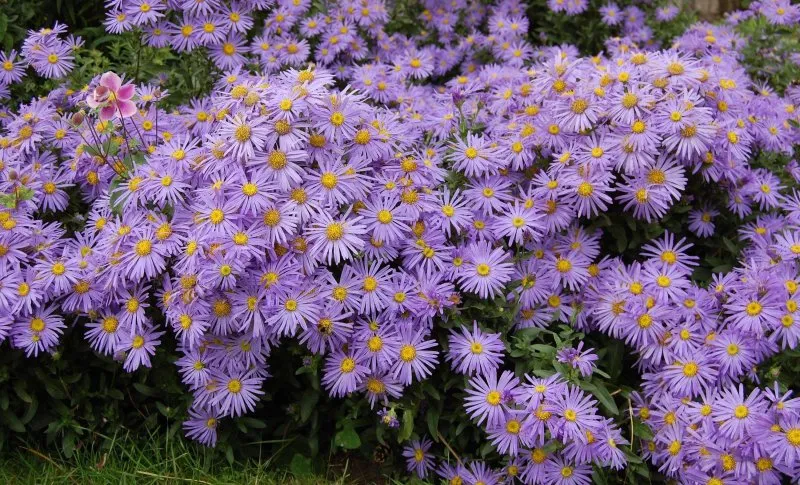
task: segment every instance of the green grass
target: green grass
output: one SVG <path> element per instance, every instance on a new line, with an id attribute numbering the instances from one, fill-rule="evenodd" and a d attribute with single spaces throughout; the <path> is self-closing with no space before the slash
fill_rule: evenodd
<path id="1" fill-rule="evenodd" d="M 0 455 L 0 483 L 9 484 L 165 484 L 186 484 L 335 485 L 367 482 L 353 480 L 345 468 L 331 467 L 325 475 L 308 475 L 296 477 L 286 471 L 277 470 L 270 457 L 254 460 L 228 462 L 221 453 L 206 449 L 180 438 L 167 439 L 164 433 L 152 434 L 149 439 L 132 439 L 129 434 L 112 437 L 104 437 L 97 447 L 76 449 L 70 458 L 57 454 L 45 452 L 23 442 L 14 443 Z"/>

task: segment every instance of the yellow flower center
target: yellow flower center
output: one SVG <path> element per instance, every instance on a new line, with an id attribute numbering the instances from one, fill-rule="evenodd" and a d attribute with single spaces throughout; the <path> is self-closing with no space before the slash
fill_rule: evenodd
<path id="1" fill-rule="evenodd" d="M 241 392 L 242 386 L 242 382 L 238 379 L 233 379 L 228 382 L 227 387 L 227 388 L 230 393 L 237 394 Z"/>
<path id="2" fill-rule="evenodd" d="M 400 356 L 401 360 L 405 362 L 409 362 L 413 361 L 416 357 L 416 349 L 411 345 L 406 344 L 402 347 L 400 351 Z"/>
<path id="3" fill-rule="evenodd" d="M 140 240 L 135 246 L 135 252 L 138 256 L 142 257 L 147 256 L 151 254 L 152 246 L 152 241 L 144 239 L 146 240 Z"/>
<path id="4" fill-rule="evenodd" d="M 364 280 L 363 285 L 362 285 L 364 290 L 368 292 L 371 292 L 376 290 L 378 286 L 378 282 L 377 279 L 371 276 L 367 276 Z"/>
<path id="5" fill-rule="evenodd" d="M 355 143 L 361 145 L 366 145 L 371 139 L 370 132 L 366 129 L 361 129 L 357 131 L 357 132 L 354 138 Z"/>
<path id="6" fill-rule="evenodd" d="M 346 357 L 346 358 L 342 360 L 340 367 L 341 372 L 344 373 L 350 373 L 354 371 L 356 364 L 355 365 L 355 360 L 349 357 Z"/>
<path id="7" fill-rule="evenodd" d="M 344 236 L 344 228 L 342 224 L 334 222 L 328 225 L 326 229 L 326 238 L 331 241 L 336 241 L 341 240 Z"/>
<path id="8" fill-rule="evenodd" d="M 234 135 L 235 139 L 240 142 L 244 142 L 248 141 L 251 137 L 251 128 L 247 125 L 242 124 L 238 126 L 235 130 Z"/>
<path id="9" fill-rule="evenodd" d="M 762 305 L 756 301 L 752 301 L 748 303 L 745 309 L 748 316 L 754 317 L 759 315 L 762 311 Z"/>

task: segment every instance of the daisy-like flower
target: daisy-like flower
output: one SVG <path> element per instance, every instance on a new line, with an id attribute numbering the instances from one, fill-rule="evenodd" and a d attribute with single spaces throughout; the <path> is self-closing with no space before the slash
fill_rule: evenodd
<path id="1" fill-rule="evenodd" d="M 555 434 L 564 440 L 579 440 L 583 443 L 587 443 L 587 431 L 594 433 L 600 430 L 602 420 L 601 416 L 597 415 L 596 401 L 585 394 L 579 388 L 570 386 L 563 394 L 557 394 L 553 396 L 553 401 L 544 405 L 546 411 L 554 414 L 557 418 L 554 428 Z"/>
<path id="2" fill-rule="evenodd" d="M 362 382 L 359 390 L 365 392 L 371 408 L 374 408 L 375 404 L 380 400 L 384 405 L 388 405 L 389 398 L 396 399 L 402 396 L 403 387 L 387 373 L 373 373 L 366 376 Z"/>
<path id="3" fill-rule="evenodd" d="M 567 347 L 563 348 L 558 351 L 556 357 L 559 362 L 566 363 L 579 371 L 582 376 L 587 377 L 591 376 L 596 367 L 595 363 L 599 358 L 592 347 L 583 351 L 584 342 L 580 341 L 577 348 Z"/>
<path id="4" fill-rule="evenodd" d="M 587 267 L 589 262 L 586 257 L 575 251 L 571 251 L 560 255 L 552 254 L 548 255 L 547 260 L 549 266 L 554 269 L 555 283 L 572 289 L 576 289 L 585 282 L 589 275 Z"/>
<path id="5" fill-rule="evenodd" d="M 510 281 L 513 270 L 513 264 L 508 261 L 507 254 L 500 248 L 493 249 L 488 242 L 480 242 L 468 246 L 465 267 L 458 278 L 464 290 L 477 293 L 482 298 L 494 297 L 502 293 L 503 286 Z"/>
<path id="6" fill-rule="evenodd" d="M 450 159 L 453 163 L 453 168 L 463 173 L 469 177 L 481 175 L 493 175 L 497 173 L 498 169 L 503 167 L 504 163 L 498 153 L 498 149 L 481 135 L 469 133 L 465 140 L 458 140 L 451 145 L 451 150 Z"/>
<path id="7" fill-rule="evenodd" d="M 478 375 L 469 380 L 469 386 L 466 390 L 468 396 L 465 400 L 465 408 L 470 417 L 480 426 L 485 420 L 487 427 L 497 426 L 502 423 L 504 415 L 509 411 L 518 392 L 519 381 L 511 371 L 503 371 L 499 378 L 496 371 L 491 371 L 483 375 Z"/>
<path id="8" fill-rule="evenodd" d="M 548 460 L 545 464 L 543 476 L 545 483 L 551 483 L 555 485 L 588 485 L 592 483 L 592 469 L 590 465 L 586 464 L 576 464 L 559 457 L 552 460 Z"/>
<path id="9" fill-rule="evenodd" d="M 141 366 L 147 367 L 151 366 L 151 357 L 155 354 L 156 348 L 160 343 L 160 337 L 165 334 L 152 328 L 146 328 L 142 331 L 133 333 L 121 338 L 115 352 L 125 352 L 126 356 L 123 367 L 127 372 L 131 372 L 137 369 Z"/>
<path id="10" fill-rule="evenodd" d="M 410 445 L 405 447 L 402 454 L 406 458 L 406 462 L 408 471 L 414 471 L 418 477 L 423 479 L 427 477 L 430 471 L 434 469 L 435 465 L 432 454 L 429 451 L 432 443 L 426 436 L 421 440 L 413 440 Z"/>
<path id="11" fill-rule="evenodd" d="M 360 385 L 369 369 L 357 360 L 356 356 L 339 351 L 333 353 L 326 359 L 325 370 L 325 374 L 322 380 L 324 387 L 335 397 L 342 397 L 356 390 Z"/>
<path id="12" fill-rule="evenodd" d="M 148 230 L 141 230 L 132 234 L 132 246 L 122 259 L 122 263 L 128 267 L 127 277 L 133 281 L 139 281 L 143 278 L 151 278 L 162 272 L 166 266 L 165 253 L 161 245 L 153 233 Z"/>
<path id="13" fill-rule="evenodd" d="M 30 63 L 39 74 L 47 78 L 61 78 L 65 76 L 74 69 L 74 56 L 71 48 L 64 42 L 57 41 L 46 46 L 42 46 L 37 50 L 33 52 L 29 59 Z"/>
<path id="14" fill-rule="evenodd" d="M 692 210 L 689 214 L 689 230 L 698 236 L 704 238 L 712 236 L 715 230 L 714 218 L 720 215 L 717 210 L 706 207 L 699 210 Z"/>
<path id="15" fill-rule="evenodd" d="M 528 239 L 538 239 L 542 235 L 544 228 L 538 223 L 541 216 L 531 207 L 516 202 L 506 213 L 497 215 L 493 220 L 492 229 L 495 236 L 509 238 L 510 243 L 522 244 Z"/>
<path id="16" fill-rule="evenodd" d="M 762 296 L 755 294 L 736 294 L 724 307 L 726 311 L 729 315 L 727 321 L 741 331 L 751 332 L 757 335 L 762 335 L 767 328 L 777 328 L 781 317 L 781 314 L 777 307 L 778 301 L 774 298 L 774 294 L 767 294 Z"/>
<path id="17" fill-rule="evenodd" d="M 746 434 L 750 435 L 760 419 L 766 411 L 766 403 L 759 389 L 754 389 L 746 399 L 741 383 L 737 388 L 730 388 L 722 391 L 714 404 L 713 418 L 719 423 L 719 432 L 730 439 L 742 439 Z"/>
<path id="18" fill-rule="evenodd" d="M 313 255 L 330 263 L 337 264 L 341 261 L 350 259 L 363 248 L 365 243 L 362 237 L 367 231 L 366 227 L 359 223 L 363 217 L 356 217 L 348 218 L 349 214 L 345 214 L 341 219 L 335 219 L 324 210 L 307 231 L 309 241 L 312 245 Z"/>
<path id="19" fill-rule="evenodd" d="M 404 214 L 399 209 L 399 201 L 395 195 L 382 195 L 384 196 L 375 197 L 366 202 L 366 207 L 358 212 L 363 218 L 368 225 L 366 230 L 371 232 L 374 239 L 387 243 L 391 243 L 400 240 L 409 231 L 410 227 L 411 218 Z"/>
<path id="20" fill-rule="evenodd" d="M 399 333 L 399 348 L 398 355 L 391 368 L 392 376 L 404 385 L 409 385 L 415 376 L 419 381 L 429 376 L 438 361 L 437 343 L 433 340 L 425 340 L 426 334 L 421 330 L 415 331 L 403 325 Z"/>
<path id="21" fill-rule="evenodd" d="M 227 147 L 225 151 L 225 155 L 229 155 L 238 160 L 246 162 L 252 159 L 255 155 L 255 148 L 261 149 L 266 143 L 267 128 L 263 125 L 267 122 L 264 118 L 249 119 L 245 116 L 240 114 L 233 117 L 228 118 L 222 122 L 219 128 L 218 133 L 227 140 Z"/>
<path id="22" fill-rule="evenodd" d="M 498 452 L 502 454 L 516 455 L 518 453 L 520 444 L 525 444 L 525 440 L 523 436 L 523 426 L 524 412 L 520 411 L 510 411 L 504 418 L 503 422 L 493 427 L 488 427 L 487 431 L 492 444 L 496 447 Z"/>
<path id="23" fill-rule="evenodd" d="M 224 372 L 219 372 L 213 375 L 211 379 L 218 383 L 218 389 L 212 402 L 219 410 L 222 415 L 235 417 L 254 410 L 260 395 L 264 393 L 261 388 L 264 378 L 248 371 L 233 371 L 228 373 Z"/>
<path id="24" fill-rule="evenodd" d="M 449 337 L 449 350 L 445 360 L 451 361 L 452 368 L 461 373 L 469 375 L 478 374 L 485 375 L 496 370 L 502 362 L 505 347 L 500 338 L 500 334 L 483 333 L 478 327 L 477 322 L 474 322 L 472 333 L 466 327 L 460 326 L 461 334 L 453 330 Z"/>
<path id="25" fill-rule="evenodd" d="M 717 367 L 715 363 L 701 351 L 693 353 L 686 357 L 677 361 L 666 367 L 663 373 L 664 378 L 673 392 L 683 395 L 698 396 L 708 388 L 715 380 L 717 371 Z"/>
<path id="26" fill-rule="evenodd" d="M 0 50 L 0 85 L 8 85 L 13 84 L 19 81 L 23 78 L 25 69 L 25 63 L 17 58 L 17 51 L 12 49 L 9 53 Z"/>
<path id="27" fill-rule="evenodd" d="M 198 410 L 190 407 L 189 412 L 189 419 L 183 422 L 183 428 L 186 432 L 186 436 L 191 438 L 206 446 L 214 447 L 217 440 L 217 429 L 221 415 L 213 410 Z"/>
<path id="28" fill-rule="evenodd" d="M 57 345 L 60 337 L 66 327 L 61 316 L 56 313 L 58 307 L 52 306 L 32 312 L 27 316 L 20 315 L 12 327 L 12 334 L 14 346 L 25 350 L 26 356 L 37 356 L 41 352 L 48 351 Z"/>

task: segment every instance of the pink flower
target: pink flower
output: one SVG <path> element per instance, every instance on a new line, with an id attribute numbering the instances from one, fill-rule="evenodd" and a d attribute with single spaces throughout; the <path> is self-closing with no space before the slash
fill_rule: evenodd
<path id="1" fill-rule="evenodd" d="M 116 74 L 112 72 L 106 72 L 101 76 L 99 85 L 94 90 L 87 98 L 87 104 L 92 108 L 96 108 L 100 107 L 100 120 L 106 121 L 116 117 L 127 118 L 133 116 L 137 110 L 136 106 L 131 100 L 135 91 L 135 86 L 130 83 L 122 85 L 122 79 Z"/>

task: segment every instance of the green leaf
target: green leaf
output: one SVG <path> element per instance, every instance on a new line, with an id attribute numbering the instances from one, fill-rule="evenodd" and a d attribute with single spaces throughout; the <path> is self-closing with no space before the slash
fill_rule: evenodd
<path id="1" fill-rule="evenodd" d="M 726 237 L 722 238 L 723 243 L 728 251 L 730 251 L 732 255 L 737 255 L 739 254 L 739 250 L 736 246 L 731 240 Z"/>
<path id="2" fill-rule="evenodd" d="M 627 247 L 628 243 L 625 229 L 618 225 L 614 225 L 609 227 L 608 226 L 608 230 L 616 241 L 617 250 L 621 253 L 624 252 Z"/>
<path id="3" fill-rule="evenodd" d="M 352 423 L 348 422 L 342 430 L 336 433 L 334 440 L 335 446 L 341 447 L 347 449 L 358 449 L 361 445 L 361 441 L 359 435 L 354 429 Z"/>
<path id="4" fill-rule="evenodd" d="M 619 414 L 619 410 L 613 398 L 606 388 L 601 382 L 591 383 L 581 382 L 580 387 L 593 394 L 593 395 L 607 411 L 614 415 Z"/>
<path id="5" fill-rule="evenodd" d="M 167 417 L 171 417 L 173 413 L 174 413 L 172 409 L 160 402 L 156 402 L 156 406 L 159 411 L 163 416 Z"/>
<path id="6" fill-rule="evenodd" d="M 438 440 L 438 426 L 440 414 L 440 410 L 437 408 L 433 408 L 427 411 L 426 420 L 428 427 L 429 432 L 436 442 Z"/>
<path id="7" fill-rule="evenodd" d="M 0 194 L 0 205 L 1 205 L 7 208 L 12 209 L 16 208 L 17 203 L 17 199 L 15 194 Z"/>
<path id="8" fill-rule="evenodd" d="M 398 442 L 402 442 L 410 438 L 413 432 L 414 422 L 414 412 L 411 410 L 405 410 L 403 413 L 401 428 L 398 434 Z"/>
<path id="9" fill-rule="evenodd" d="M 310 389 L 305 391 L 300 401 L 300 419 L 302 423 L 305 423 L 311 415 L 319 399 L 319 393 L 316 391 Z"/>
<path id="10" fill-rule="evenodd" d="M 296 476 L 302 476 L 311 475 L 313 471 L 312 466 L 312 460 L 304 455 L 297 453 L 295 453 L 292 458 L 289 467 L 291 473 Z"/>
<path id="11" fill-rule="evenodd" d="M 232 446 L 228 443 L 225 450 L 226 461 L 227 460 L 230 465 L 233 465 L 234 461 L 234 455 Z"/>
<path id="12" fill-rule="evenodd" d="M 151 387 L 141 383 L 134 383 L 133 386 L 138 392 L 146 396 L 151 397 L 155 396 L 158 394 L 155 389 Z"/>
<path id="13" fill-rule="evenodd" d="M 109 200 L 109 204 L 111 207 L 113 213 L 117 215 L 122 215 L 122 206 L 119 202 L 121 191 L 116 190 L 122 182 L 121 178 L 115 175 L 110 184 L 108 191 L 110 195 Z"/>
<path id="14" fill-rule="evenodd" d="M 261 420 L 255 418 L 249 417 L 243 417 L 238 420 L 245 424 L 247 428 L 254 429 L 262 429 L 266 428 L 266 424 Z"/>
<path id="15" fill-rule="evenodd" d="M 18 200 L 26 201 L 30 200 L 34 197 L 35 193 L 31 188 L 24 186 L 20 186 L 17 190 L 17 196 Z"/>
<path id="16" fill-rule="evenodd" d="M 75 447 L 76 436 L 73 432 L 67 431 L 62 439 L 62 450 L 65 456 L 68 458 L 72 457 Z"/>
<path id="17" fill-rule="evenodd" d="M 31 396 L 27 393 L 25 381 L 21 380 L 15 380 L 13 385 L 15 393 L 20 399 L 26 403 L 30 404 L 33 400 Z"/>
<path id="18" fill-rule="evenodd" d="M 4 13 L 0 13 L 0 39 L 4 38 L 6 34 L 8 25 L 8 18 Z"/>
<path id="19" fill-rule="evenodd" d="M 9 429 L 19 433 L 25 433 L 25 428 L 23 424 L 17 416 L 9 410 L 8 410 L 3 413 L 3 421 L 5 422 Z"/>
<path id="20" fill-rule="evenodd" d="M 638 437 L 645 440 L 650 441 L 654 438 L 654 434 L 649 426 L 641 422 L 638 421 L 634 423 L 634 434 Z"/>

